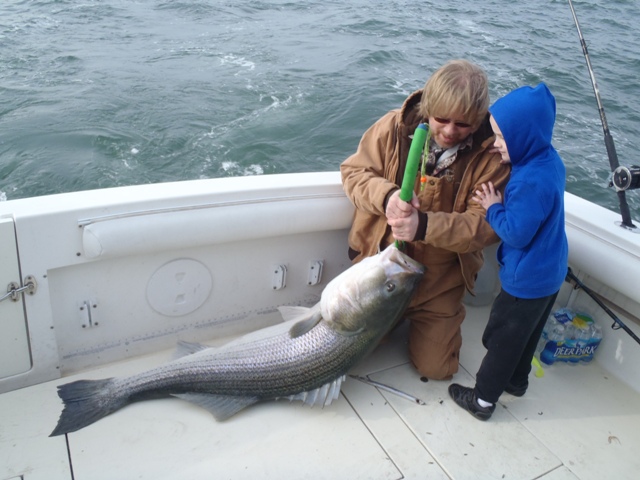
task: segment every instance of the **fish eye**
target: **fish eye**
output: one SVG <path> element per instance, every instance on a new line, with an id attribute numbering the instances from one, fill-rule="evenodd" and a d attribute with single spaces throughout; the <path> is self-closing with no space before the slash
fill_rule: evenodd
<path id="1" fill-rule="evenodd" d="M 387 292 L 391 293 L 392 292 L 395 290 L 396 286 L 393 282 L 389 282 L 386 284 L 386 288 Z"/>

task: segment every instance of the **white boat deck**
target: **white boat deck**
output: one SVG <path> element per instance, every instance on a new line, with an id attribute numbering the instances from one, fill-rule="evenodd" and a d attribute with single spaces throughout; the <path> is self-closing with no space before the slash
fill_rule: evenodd
<path id="1" fill-rule="evenodd" d="M 323 410 L 285 401 L 271 402 L 251 407 L 220 424 L 206 411 L 176 398 L 135 403 L 67 437 L 49 437 L 62 408 L 55 386 L 77 379 L 127 375 L 152 367 L 170 358 L 170 351 L 109 365 L 92 371 L 0 395 L 0 480 L 117 479 L 243 479 L 268 478 L 323 479 L 503 479 L 588 480 L 636 478 L 640 465 L 640 394 L 609 374 L 596 362 L 573 367 L 563 364 L 547 367 L 543 378 L 531 376 L 529 392 L 521 399 L 504 394 L 491 420 L 480 422 L 454 404 L 446 392 L 450 382 L 422 382 L 406 357 L 406 327 L 401 327 L 352 373 L 361 374 L 421 398 L 427 405 L 421 406 L 353 379 L 346 381 L 339 399 Z M 480 338 L 490 307 L 468 307 L 461 361 L 462 367 L 452 381 L 471 386 L 484 352 Z M 606 329 L 605 335 L 626 335 Z"/>

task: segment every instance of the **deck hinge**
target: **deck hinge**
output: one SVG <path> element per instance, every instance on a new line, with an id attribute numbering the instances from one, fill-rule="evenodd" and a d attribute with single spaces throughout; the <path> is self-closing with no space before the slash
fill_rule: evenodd
<path id="1" fill-rule="evenodd" d="M 287 267 L 283 263 L 279 265 L 274 265 L 273 267 L 272 282 L 272 286 L 273 290 L 280 290 L 286 287 L 286 281 Z"/>
<path id="2" fill-rule="evenodd" d="M 6 293 L 0 298 L 0 302 L 6 299 L 10 299 L 15 302 L 17 302 L 19 298 L 19 294 L 23 293 L 27 293 L 31 295 L 35 294 L 37 290 L 37 283 L 34 276 L 29 275 L 24 278 L 24 286 L 20 287 L 20 285 L 16 282 L 10 282 L 7 287 Z"/>
<path id="3" fill-rule="evenodd" d="M 321 260 L 318 260 L 309 262 L 308 281 L 308 285 L 311 286 L 317 285 L 321 282 L 323 270 L 323 266 L 324 262 Z"/>
<path id="4" fill-rule="evenodd" d="M 91 328 L 99 326 L 98 316 L 96 315 L 96 311 L 98 307 L 98 303 L 95 299 L 90 301 L 83 301 L 79 306 L 79 310 L 82 328 Z"/>

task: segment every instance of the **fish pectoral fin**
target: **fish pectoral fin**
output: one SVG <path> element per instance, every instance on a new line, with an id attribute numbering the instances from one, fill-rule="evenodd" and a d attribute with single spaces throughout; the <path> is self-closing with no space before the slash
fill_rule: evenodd
<path id="1" fill-rule="evenodd" d="M 199 406 L 207 410 L 213 415 L 216 420 L 221 421 L 228 419 L 243 409 L 256 403 L 260 400 L 256 397 L 245 397 L 200 393 L 186 393 L 184 394 L 174 394 L 174 396 Z"/>
<path id="2" fill-rule="evenodd" d="M 311 331 L 322 319 L 322 314 L 318 311 L 312 316 L 306 319 L 300 321 L 294 324 L 289 331 L 290 338 L 296 338 L 301 336 Z"/>
<path id="3" fill-rule="evenodd" d="M 359 334 L 364 331 L 364 327 L 362 327 L 356 330 L 351 330 L 344 328 L 343 328 L 338 325 L 333 324 L 332 328 L 338 333 L 341 335 L 345 337 L 351 337 Z"/>

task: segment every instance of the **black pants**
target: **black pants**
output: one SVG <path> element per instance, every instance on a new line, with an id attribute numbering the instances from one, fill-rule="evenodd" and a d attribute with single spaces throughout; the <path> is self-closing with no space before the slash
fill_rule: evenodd
<path id="1" fill-rule="evenodd" d="M 516 298 L 502 289 L 493 303 L 488 323 L 485 329 L 482 340 L 487 352 L 477 373 L 475 390 L 478 398 L 492 403 L 496 403 L 508 384 L 518 388 L 527 388 L 532 359 L 539 340 L 558 293 L 542 298 L 530 299 Z"/>

